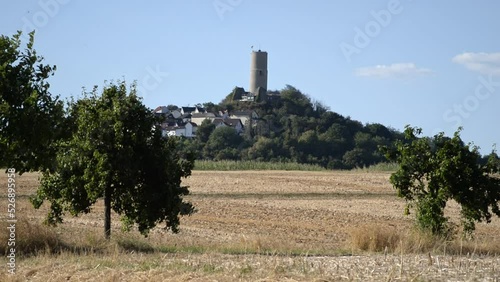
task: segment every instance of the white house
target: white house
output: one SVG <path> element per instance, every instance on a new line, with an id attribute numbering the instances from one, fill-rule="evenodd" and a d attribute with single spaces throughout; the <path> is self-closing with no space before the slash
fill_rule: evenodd
<path id="1" fill-rule="evenodd" d="M 160 114 L 164 115 L 170 113 L 170 110 L 165 106 L 158 106 L 154 111 L 155 114 Z"/>
<path id="2" fill-rule="evenodd" d="M 202 107 L 198 106 L 193 106 L 195 107 L 182 107 L 181 106 L 180 111 L 182 115 L 188 114 L 199 113 L 206 113 L 206 109 Z"/>
<path id="3" fill-rule="evenodd" d="M 217 116 L 213 113 L 193 113 L 191 116 L 191 122 L 198 124 L 196 125 L 201 125 L 204 120 L 208 119 L 211 121 L 213 121 L 216 117 Z"/>
<path id="4" fill-rule="evenodd" d="M 228 119 L 230 118 L 225 119 L 221 118 L 215 118 L 213 121 L 214 125 L 215 123 L 216 128 L 218 127 L 225 126 L 234 128 L 238 134 L 242 133 L 244 127 L 240 119 Z"/>
<path id="5" fill-rule="evenodd" d="M 248 110 L 244 111 L 236 111 L 231 113 L 229 117 L 232 119 L 240 119 L 243 125 L 246 126 L 252 126 L 257 125 L 255 121 L 259 119 L 259 115 L 253 110 Z"/>
<path id="6" fill-rule="evenodd" d="M 184 125 L 180 126 L 167 126 L 162 128 L 162 136 L 170 136 L 168 137 L 174 136 L 192 138 L 196 136 L 197 125 L 195 123 L 189 122 Z"/>

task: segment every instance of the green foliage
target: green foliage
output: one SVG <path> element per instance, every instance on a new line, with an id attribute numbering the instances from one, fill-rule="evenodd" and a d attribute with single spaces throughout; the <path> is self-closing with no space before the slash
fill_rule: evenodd
<path id="1" fill-rule="evenodd" d="M 396 142 L 396 148 L 392 150 L 385 148 L 387 158 L 398 163 L 400 167 L 396 172 L 392 174 L 390 180 L 400 196 L 408 202 L 407 211 L 414 207 L 416 211 L 417 222 L 422 229 L 430 231 L 436 235 L 448 235 L 451 227 L 444 214 L 444 210 L 448 201 L 454 199 L 461 207 L 462 224 L 465 235 L 471 235 L 475 228 L 475 222 L 490 221 L 493 214 L 500 216 L 500 178 L 496 174 L 500 171 L 494 152 L 486 164 L 480 164 L 481 157 L 476 146 L 464 144 L 459 135 L 461 128 L 456 132 L 452 138 L 446 137 L 441 133 L 431 138 L 419 138 L 422 129 L 407 126 L 405 132 L 405 140 Z"/>
<path id="2" fill-rule="evenodd" d="M 370 159 L 370 156 L 369 151 L 368 153 L 366 149 L 358 148 L 358 147 L 346 152 L 343 157 L 343 160 L 344 164 L 350 167 L 358 167 L 358 168 L 367 166 L 371 163 L 365 161 Z"/>
<path id="3" fill-rule="evenodd" d="M 171 111 L 178 110 L 179 108 L 179 107 L 175 105 L 169 104 L 168 106 L 167 104 L 167 109 Z"/>
<path id="4" fill-rule="evenodd" d="M 64 123 L 64 109 L 63 104 L 58 97 L 50 95 L 47 79 L 54 74 L 56 67 L 43 64 L 43 57 L 37 55 L 33 47 L 34 43 L 34 32 L 30 33 L 26 49 L 22 50 L 21 39 L 21 31 L 11 37 L 0 36 L 0 165 L 4 166 L 13 167 L 20 173 L 28 171 L 44 169 L 52 169 L 55 156 L 54 142 L 71 130 Z"/>
<path id="5" fill-rule="evenodd" d="M 206 153 L 204 154 L 216 160 L 229 159 L 237 159 L 239 154 L 238 148 L 244 139 L 231 127 L 222 126 L 215 129 L 210 136 L 206 144 L 205 149 Z"/>
<path id="6" fill-rule="evenodd" d="M 215 125 L 212 123 L 210 119 L 205 119 L 198 127 L 196 134 L 196 137 L 200 142 L 205 143 L 208 141 L 211 134 L 215 129 Z"/>
<path id="7" fill-rule="evenodd" d="M 269 100 L 263 99 L 256 102 L 235 101 L 232 97 L 242 95 L 243 88 L 235 88 L 218 106 L 205 102 L 206 108 L 228 110 L 230 114 L 235 111 L 246 110 L 252 110 L 257 112 L 259 119 L 252 121 L 252 125 L 247 125 L 244 129 L 243 138 L 238 138 L 227 128 L 223 134 L 218 130 L 213 130 L 214 126 L 207 122 L 198 127 L 197 138 L 193 140 L 184 140 L 182 151 L 196 150 L 202 159 L 215 160 L 255 160 L 261 162 L 292 162 L 313 164 L 332 169 L 348 169 L 365 167 L 382 162 L 386 159 L 378 150 L 378 146 L 391 146 L 395 140 L 402 138 L 401 134 L 380 124 L 368 124 L 364 125 L 359 122 L 330 111 L 327 107 L 307 96 L 293 86 L 287 85 L 283 90 L 269 92 L 273 98 Z"/>
<path id="8" fill-rule="evenodd" d="M 220 106 L 215 104 L 212 102 L 206 102 L 202 104 L 202 105 L 208 113 L 209 112 L 217 112 L 223 110 Z"/>
<path id="9" fill-rule="evenodd" d="M 292 86 L 288 85 L 281 92 L 281 104 L 282 102 L 281 111 L 284 113 L 291 115 L 306 116 L 313 111 L 313 106 L 310 98 L 303 94 L 297 89 Z"/>
<path id="10" fill-rule="evenodd" d="M 179 215 L 193 213 L 193 208 L 190 203 L 183 202 L 182 196 L 188 194 L 188 188 L 181 186 L 181 179 L 190 175 L 194 162 L 193 158 L 181 159 L 177 149 L 177 142 L 175 138 L 165 140 L 161 135 L 161 131 L 156 128 L 157 121 L 151 110 L 145 107 L 136 95 L 135 85 L 131 86 L 129 95 L 125 82 L 105 86 L 100 97 L 97 93 L 97 88 L 91 93 L 71 106 L 72 117 L 75 123 L 75 131 L 71 138 L 58 144 L 56 167 L 54 174 L 45 170 L 41 182 L 41 186 L 32 201 L 36 209 L 46 200 L 52 204 L 46 220 L 50 224 L 62 223 L 62 216 L 66 211 L 75 216 L 84 213 L 88 213 L 97 200 L 104 197 L 106 213 L 105 235 L 109 236 L 110 218 L 106 212 L 112 210 L 123 216 L 124 225 L 137 224 L 137 229 L 146 236 L 149 229 L 163 222 L 174 232 L 178 231 Z"/>
<path id="11" fill-rule="evenodd" d="M 247 151 L 247 159 L 259 161 L 259 162 L 267 160 L 271 160 L 279 158 L 280 154 L 279 155 L 280 149 L 280 144 L 277 143 L 277 139 L 273 139 L 262 136 L 260 136 L 254 144 Z"/>
<path id="12" fill-rule="evenodd" d="M 196 160 L 194 170 L 217 171 L 226 171 L 249 170 L 287 170 L 291 171 L 295 170 L 300 171 L 325 171 L 325 168 L 317 165 L 303 164 L 294 163 L 288 162 L 270 162 L 248 161 L 236 161 L 226 160 L 222 161 L 202 160 Z"/>

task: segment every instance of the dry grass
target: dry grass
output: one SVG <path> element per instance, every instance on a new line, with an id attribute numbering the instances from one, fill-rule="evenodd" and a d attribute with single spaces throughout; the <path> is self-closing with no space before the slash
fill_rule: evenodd
<path id="1" fill-rule="evenodd" d="M 433 255 L 363 255 L 357 256 L 315 257 L 308 256 L 292 257 L 252 255 L 228 255 L 215 253 L 193 254 L 122 253 L 118 252 L 107 255 L 96 255 L 76 256 L 71 253 L 63 253 L 56 256 L 46 255 L 25 259 L 19 273 L 13 276 L 0 274 L 0 281 L 166 281 L 339 281 L 343 280 L 372 281 L 493 281 L 498 277 L 500 261 L 499 257 L 464 256 L 460 257 Z"/>
<path id="2" fill-rule="evenodd" d="M 36 190 L 37 174 L 26 174 L 18 179 L 17 214 L 26 220 L 20 222 L 18 236 L 37 243 L 33 248 L 25 241 L 26 251 L 18 260 L 18 270 L 16 276 L 8 276 L 4 270 L 0 270 L 0 281 L 204 281 L 210 280 L 223 281 L 322 281 L 351 280 L 376 281 L 391 280 L 428 281 L 494 281 L 499 276 L 500 220 L 496 219 L 489 225 L 479 223 L 475 241 L 438 241 L 411 231 L 413 220 L 403 215 L 404 202 L 397 198 L 388 181 L 389 173 L 379 172 L 307 172 L 267 171 L 221 172 L 195 171 L 185 184 L 190 185 L 192 194 L 188 197 L 198 209 L 198 213 L 181 219 L 181 230 L 179 234 L 171 234 L 160 227 L 153 229 L 148 238 L 141 237 L 138 232 L 122 233 L 117 215 L 113 215 L 111 242 L 103 239 L 103 202 L 98 202 L 91 213 L 75 218 L 68 216 L 63 224 L 55 228 L 40 226 L 48 209 L 45 205 L 38 212 L 28 203 L 28 196 Z M 459 208 L 452 203 L 446 212 L 452 220 L 458 220 Z M 5 245 L 5 232 L 0 232 L 0 244 Z M 5 174 L 0 179 L 0 186 L 5 187 Z M 6 201 L 5 192 L 1 191 L 0 201 Z"/>
<path id="3" fill-rule="evenodd" d="M 38 223 L 33 223 L 23 218 L 17 220 L 16 227 L 16 254 L 25 256 L 34 255 L 45 252 L 52 253 L 57 252 L 64 247 L 54 230 Z M 0 250 L 0 254 L 6 255 L 9 247 L 6 242 L 9 238 L 9 232 L 0 232 L 0 243 L 2 247 Z M 0 230 L 7 230 L 8 224 L 4 219 L 0 223 Z"/>
<path id="4" fill-rule="evenodd" d="M 500 241 L 491 241 L 483 239 L 467 240 L 460 237 L 452 239 L 438 238 L 415 228 L 404 230 L 397 230 L 393 228 L 382 227 L 378 225 L 368 225 L 351 229 L 350 234 L 350 245 L 353 249 L 371 252 L 397 253 L 416 254 L 426 253 L 452 255 L 468 255 L 472 254 L 477 255 L 496 256 L 500 255 Z"/>
<path id="5" fill-rule="evenodd" d="M 404 237 L 402 233 L 392 228 L 383 228 L 377 225 L 369 225 L 361 227 L 353 228 L 350 232 L 350 239 L 351 247 L 359 250 L 373 252 L 396 252 L 398 248 Z"/>

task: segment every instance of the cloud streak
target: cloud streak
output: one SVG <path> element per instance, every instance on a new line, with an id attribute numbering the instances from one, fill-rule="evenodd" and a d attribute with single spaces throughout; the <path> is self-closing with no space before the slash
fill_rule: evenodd
<path id="1" fill-rule="evenodd" d="M 477 53 L 469 53 L 465 52 L 456 56 L 451 60 L 455 63 L 463 65 L 468 69 L 472 71 L 478 72 L 485 75 L 489 75 L 500 76 L 500 53 L 483 53 L 485 52 Z"/>
<path id="2" fill-rule="evenodd" d="M 363 67 L 356 69 L 355 74 L 358 76 L 364 77 L 387 78 L 408 78 L 425 75 L 429 75 L 433 73 L 431 69 L 419 68 L 413 63 L 396 63 L 389 65 L 380 65 L 365 67 Z"/>

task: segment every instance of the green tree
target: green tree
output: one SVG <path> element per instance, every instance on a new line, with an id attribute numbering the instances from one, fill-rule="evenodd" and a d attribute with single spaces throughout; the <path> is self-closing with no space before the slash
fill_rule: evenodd
<path id="1" fill-rule="evenodd" d="M 366 149 L 359 148 L 355 148 L 351 150 L 346 152 L 343 157 L 343 161 L 346 166 L 350 168 L 360 167 L 364 167 L 370 165 L 371 155 L 370 153 L 366 151 Z"/>
<path id="2" fill-rule="evenodd" d="M 377 123 L 371 123 L 373 124 L 368 124 L 365 126 L 368 132 L 375 136 L 379 136 L 388 139 L 392 138 L 392 133 L 388 128 L 381 124 Z"/>
<path id="3" fill-rule="evenodd" d="M 237 159 L 239 155 L 238 147 L 242 144 L 243 138 L 238 134 L 234 128 L 226 126 L 222 126 L 215 129 L 210 136 L 206 144 L 205 148 L 205 156 L 218 160 L 225 159 Z"/>
<path id="4" fill-rule="evenodd" d="M 297 89 L 292 86 L 288 85 L 281 91 L 281 110 L 283 114 L 289 114 L 293 115 L 306 116 L 313 113 L 314 109 L 312 104 L 311 99 Z"/>
<path id="5" fill-rule="evenodd" d="M 20 173 L 32 170 L 52 169 L 55 157 L 55 150 L 52 145 L 57 139 L 62 138 L 62 134 L 70 131 L 72 126 L 64 124 L 64 109 L 62 101 L 56 96 L 52 96 L 49 91 L 49 84 L 47 80 L 56 70 L 56 66 L 42 65 L 43 57 L 37 55 L 33 47 L 34 41 L 34 32 L 29 34 L 29 41 L 25 50 L 21 50 L 21 31 L 11 37 L 1 36 L 0 41 L 0 165 L 13 167 Z"/>
<path id="6" fill-rule="evenodd" d="M 215 129 L 215 124 L 213 124 L 212 120 L 208 119 L 205 119 L 198 127 L 196 133 L 196 137 L 200 142 L 205 143 L 207 142 L 211 134 Z"/>
<path id="7" fill-rule="evenodd" d="M 220 106 L 215 104 L 212 102 L 206 102 L 202 104 L 202 105 L 208 113 L 209 112 L 215 113 L 222 110 L 224 110 Z"/>
<path id="8" fill-rule="evenodd" d="M 392 174 L 390 180 L 400 196 L 406 200 L 408 204 L 406 210 L 408 214 L 410 209 L 415 207 L 417 223 L 423 229 L 442 236 L 449 234 L 450 230 L 448 219 L 444 214 L 444 210 L 449 200 L 455 200 L 461 207 L 461 213 L 464 235 L 471 235 L 475 228 L 475 222 L 490 221 L 493 214 L 500 216 L 500 180 L 498 176 L 499 169 L 493 156 L 485 165 L 478 164 L 481 157 L 476 146 L 464 144 L 459 135 L 461 128 L 456 132 L 452 138 L 445 137 L 443 132 L 431 138 L 419 138 L 422 129 L 407 126 L 405 132 L 405 140 L 397 141 L 394 150 L 385 149 L 388 159 L 397 162 L 400 166 L 399 170 Z"/>
<path id="9" fill-rule="evenodd" d="M 308 130 L 302 134 L 301 135 L 298 139 L 298 148 L 303 154 L 308 155 L 316 156 L 319 148 L 318 147 L 319 143 L 318 141 L 318 137 L 316 131 L 312 130 Z"/>
<path id="10" fill-rule="evenodd" d="M 257 140 L 247 151 L 248 159 L 252 160 L 263 161 L 269 161 L 274 158 L 279 157 L 279 149 L 280 151 L 279 145 L 276 139 L 266 138 L 268 137 L 261 136 Z"/>
<path id="11" fill-rule="evenodd" d="M 46 223 L 53 224 L 62 222 L 62 216 L 66 211 L 75 216 L 88 212 L 98 199 L 104 198 L 105 212 L 105 220 L 104 229 L 106 238 L 110 238 L 111 226 L 111 209 L 121 215 L 125 227 L 130 228 L 132 224 L 136 224 L 140 232 L 146 236 L 151 228 L 163 222 L 174 232 L 178 231 L 179 215 L 189 214 L 193 212 L 191 204 L 183 201 L 182 196 L 188 194 L 188 188 L 181 186 L 181 179 L 190 175 L 194 162 L 193 158 L 182 159 L 179 155 L 175 138 L 164 139 L 157 124 L 157 120 L 151 110 L 145 107 L 136 95 L 135 85 L 132 86 L 128 95 L 125 82 L 105 86 L 100 97 L 97 93 L 97 88 L 90 94 L 71 106 L 75 122 L 75 132 L 69 140 L 60 142 L 57 157 L 55 173 L 44 172 L 41 182 L 41 186 L 31 201 L 38 209 L 46 199 L 51 204 Z"/>
<path id="12" fill-rule="evenodd" d="M 356 148 L 360 148 L 365 149 L 369 151 L 373 151 L 377 149 L 376 145 L 373 139 L 371 134 L 362 132 L 357 132 L 354 136 L 354 144 Z"/>
<path id="13" fill-rule="evenodd" d="M 174 111 L 179 109 L 179 107 L 175 105 L 171 104 L 169 104 L 168 106 L 167 104 L 167 109 L 170 111 Z"/>
<path id="14" fill-rule="evenodd" d="M 349 143 L 348 139 L 349 137 L 348 133 L 345 127 L 337 123 L 333 123 L 324 133 L 319 136 L 320 141 L 323 142 L 321 146 L 325 155 L 328 155 L 338 159 L 342 158 L 345 153 L 348 149 Z"/>

